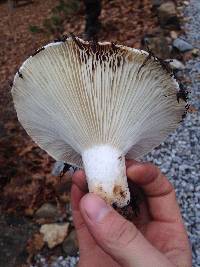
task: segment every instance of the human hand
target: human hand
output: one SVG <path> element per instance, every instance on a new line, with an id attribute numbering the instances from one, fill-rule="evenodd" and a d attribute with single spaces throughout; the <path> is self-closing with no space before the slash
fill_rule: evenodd
<path id="1" fill-rule="evenodd" d="M 77 171 L 73 176 L 73 183 L 71 192 L 73 217 L 79 243 L 80 259 L 78 267 L 117 267 L 121 266 L 126 267 L 191 267 L 191 251 L 186 231 L 185 230 L 173 187 L 167 179 L 158 168 L 151 164 L 147 163 L 141 163 L 131 160 L 127 160 L 127 175 L 129 180 L 140 186 L 144 193 L 145 199 L 140 205 L 140 214 L 132 223 L 126 220 L 100 198 L 92 193 L 87 193 L 87 186 L 84 171 Z"/>

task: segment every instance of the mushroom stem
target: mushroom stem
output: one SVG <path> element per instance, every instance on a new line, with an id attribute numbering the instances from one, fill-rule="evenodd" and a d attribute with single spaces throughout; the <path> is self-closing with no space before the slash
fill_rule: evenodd
<path id="1" fill-rule="evenodd" d="M 129 203 L 130 199 L 130 195 L 127 182 L 125 162 L 125 158 L 121 151 L 107 144 L 96 145 L 86 150 L 82 153 L 82 156 L 84 167 L 86 174 L 86 178 L 88 183 L 89 191 L 98 195 L 105 200 L 108 204 L 114 204 L 119 207 L 124 207 Z"/>

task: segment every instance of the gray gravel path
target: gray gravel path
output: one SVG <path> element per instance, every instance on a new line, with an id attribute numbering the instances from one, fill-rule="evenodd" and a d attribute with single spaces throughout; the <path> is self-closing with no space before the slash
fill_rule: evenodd
<path id="1" fill-rule="evenodd" d="M 191 88 L 190 103 L 198 109 L 198 112 L 192 114 L 188 114 L 185 120 L 175 133 L 168 137 L 166 141 L 157 149 L 144 158 L 150 160 L 160 167 L 162 171 L 166 174 L 175 186 L 178 200 L 180 204 L 182 213 L 188 232 L 191 241 L 193 256 L 193 267 L 200 267 L 200 112 L 199 114 L 200 106 L 200 59 L 199 57 L 187 62 L 186 66 L 185 73 L 191 79 L 192 83 Z M 200 0 L 191 0 L 189 5 L 184 12 L 186 17 L 191 18 L 185 26 L 186 34 L 184 38 L 196 48 L 200 48 Z"/>

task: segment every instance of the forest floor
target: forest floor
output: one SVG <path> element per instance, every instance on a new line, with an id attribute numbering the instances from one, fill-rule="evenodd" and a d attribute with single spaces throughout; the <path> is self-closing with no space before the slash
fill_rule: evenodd
<path id="1" fill-rule="evenodd" d="M 69 176 L 65 176 L 61 182 L 59 177 L 53 176 L 51 172 L 55 161 L 50 157 L 35 144 L 22 128 L 17 119 L 13 104 L 9 85 L 12 81 L 16 72 L 25 59 L 33 53 L 36 49 L 57 38 L 61 32 L 53 32 L 48 25 L 44 27 L 44 20 L 52 17 L 53 10 L 60 2 L 56 0 L 36 0 L 28 4 L 23 3 L 15 8 L 10 8 L 6 1 L 0 2 L 0 27 L 1 31 L 0 42 L 0 119 L 0 188 L 1 192 L 0 197 L 0 234 L 1 238 L 0 251 L 0 267 L 3 266 L 29 266 L 35 255 L 41 249 L 29 244 L 32 236 L 38 229 L 41 222 L 35 218 L 35 212 L 45 203 L 50 203 L 59 209 L 63 221 L 67 221 L 66 212 L 66 206 L 69 202 L 70 182 Z M 151 8 L 151 0 L 135 0 L 133 5 L 133 0 L 104 0 L 102 3 L 103 9 L 100 17 L 102 25 L 99 37 L 100 40 L 116 41 L 118 43 L 137 48 L 141 48 L 141 41 L 143 37 L 154 34 L 159 28 L 157 17 Z M 62 26 L 62 33 L 65 34 L 72 32 L 81 37 L 84 31 L 85 23 L 84 7 L 81 3 L 78 8 L 70 11 Z M 47 248 L 43 248 L 43 253 L 49 257 L 49 261 L 55 255 L 59 255 L 60 251 L 58 247 L 50 252 Z M 31 261 L 26 264 L 27 259 Z M 44 30 L 37 30 L 42 27 Z"/>

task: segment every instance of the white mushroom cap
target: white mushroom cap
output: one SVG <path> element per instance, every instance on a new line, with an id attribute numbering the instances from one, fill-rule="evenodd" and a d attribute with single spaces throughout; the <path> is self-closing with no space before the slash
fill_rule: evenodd
<path id="1" fill-rule="evenodd" d="M 74 39 L 70 37 L 64 42 L 52 43 L 45 46 L 43 50 L 28 58 L 23 64 L 15 76 L 12 91 L 15 106 L 19 120 L 27 132 L 37 144 L 54 158 L 81 167 L 85 168 L 88 183 L 90 191 L 98 194 L 109 202 L 121 206 L 125 206 L 130 198 L 127 183 L 125 165 L 125 158 L 137 158 L 147 153 L 160 144 L 177 126 L 185 112 L 185 102 L 181 99 L 177 100 L 178 84 L 162 66 L 159 62 L 151 58 L 141 67 L 148 55 L 148 52 L 110 43 L 91 44 L 78 38 Z"/>

